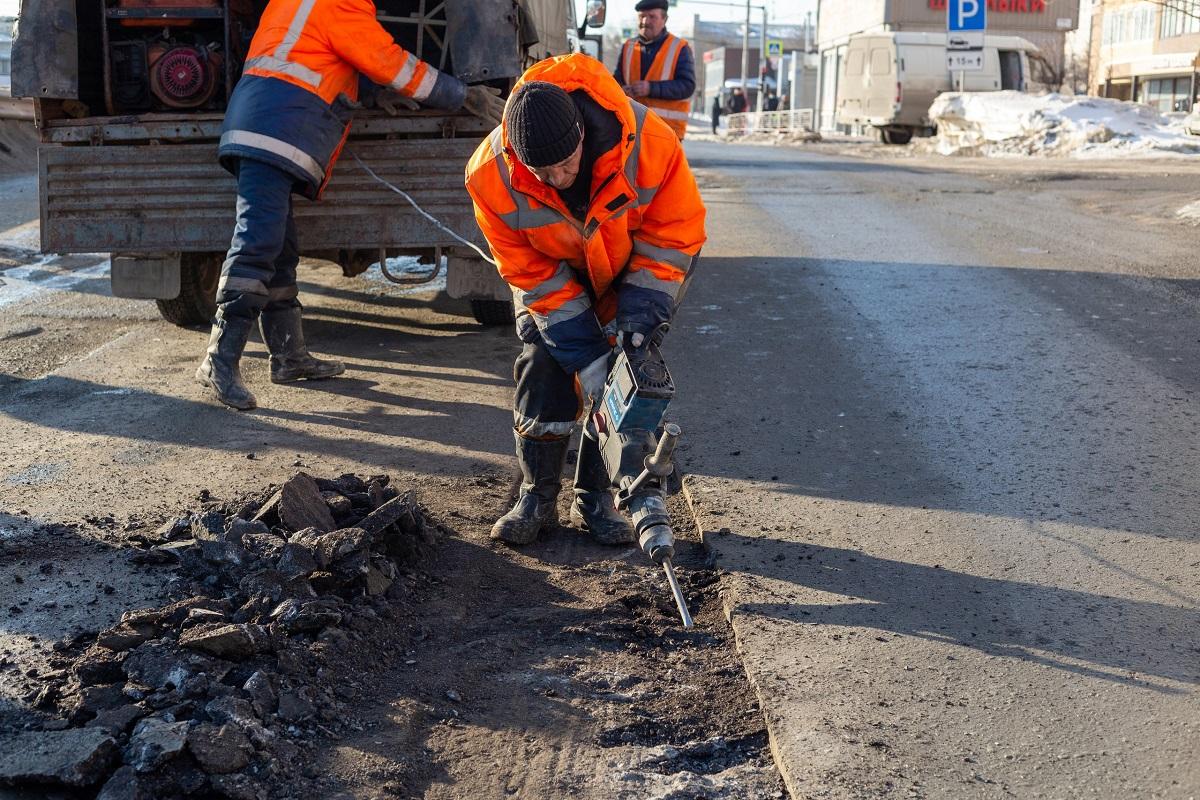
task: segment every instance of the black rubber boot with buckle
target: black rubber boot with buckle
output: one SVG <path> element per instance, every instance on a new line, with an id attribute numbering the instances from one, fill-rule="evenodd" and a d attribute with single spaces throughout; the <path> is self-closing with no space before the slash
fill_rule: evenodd
<path id="1" fill-rule="evenodd" d="M 574 498 L 570 514 L 572 522 L 590 533 L 595 540 L 603 544 L 616 545 L 632 543 L 636 537 L 631 524 L 616 508 L 610 479 L 599 450 L 599 443 L 585 435 L 581 439 L 574 485 Z"/>
<path id="2" fill-rule="evenodd" d="M 491 538 L 516 545 L 533 543 L 542 531 L 558 526 L 557 500 L 561 487 L 561 473 L 570 439 L 534 440 L 515 434 L 518 461 L 523 478 L 520 494 L 513 508 L 495 523 L 490 534 Z"/>
<path id="3" fill-rule="evenodd" d="M 285 383 L 306 379 L 311 380 L 328 378 L 344 373 L 345 367 L 341 361 L 318 359 L 311 355 L 306 347 L 302 330 L 302 306 L 293 300 L 291 304 L 279 306 L 268 305 L 260 314 L 260 323 L 263 340 L 270 353 L 270 378 L 273 383 Z"/>
<path id="4" fill-rule="evenodd" d="M 244 384 L 240 372 L 240 360 L 253 324 L 253 318 L 225 314 L 223 309 L 218 307 L 205 356 L 194 375 L 199 383 L 214 390 L 218 399 L 223 403 L 238 410 L 248 410 L 256 407 L 256 399 Z"/>

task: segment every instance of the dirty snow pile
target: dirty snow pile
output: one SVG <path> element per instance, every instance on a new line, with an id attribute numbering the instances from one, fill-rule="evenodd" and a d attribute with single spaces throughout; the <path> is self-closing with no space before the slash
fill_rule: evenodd
<path id="1" fill-rule="evenodd" d="M 1200 137 L 1189 135 L 1159 112 L 1145 105 L 1111 99 L 1057 94 L 1033 95 L 1011 91 L 977 93 L 944 93 L 936 99 L 930 109 L 930 117 L 939 129 L 932 147 L 941 155 L 978 155 L 994 157 L 1031 156 L 1062 156 L 1099 158 L 1126 155 L 1200 154 Z"/>
<path id="2" fill-rule="evenodd" d="M 357 729 L 348 704 L 360 691 L 336 665 L 359 649 L 370 659 L 375 647 L 386 647 L 386 631 L 417 577 L 407 570 L 434 546 L 439 532 L 409 494 L 398 493 L 386 476 L 321 479 L 299 473 L 280 488 L 230 506 L 206 508 L 168 522 L 133 555 L 135 560 L 177 570 L 177 600 L 163 607 L 127 612 L 116 627 L 62 644 L 69 664 L 57 673 L 42 675 L 41 688 L 25 699 L 41 717 L 15 730 L 0 730 L 0 783 L 98 789 L 101 800 L 206 796 L 258 800 L 290 783 L 317 778 L 307 760 L 315 738 Z M 294 788 L 299 796 L 323 796 L 319 787 Z"/>

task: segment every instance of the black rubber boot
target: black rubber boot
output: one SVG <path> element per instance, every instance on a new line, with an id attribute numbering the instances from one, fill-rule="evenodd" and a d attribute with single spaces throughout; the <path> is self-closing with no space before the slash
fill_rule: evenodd
<path id="1" fill-rule="evenodd" d="M 574 498 L 570 514 L 572 522 L 587 531 L 600 543 L 614 545 L 627 544 L 635 541 L 635 533 L 630 523 L 616 508 L 609 476 L 599 451 L 599 444 L 585 435 L 581 439 L 574 485 Z"/>
<path id="2" fill-rule="evenodd" d="M 239 410 L 248 410 L 256 407 L 256 399 L 245 385 L 240 374 L 240 359 L 253 324 L 252 318 L 237 316 L 226 316 L 222 309 L 218 308 L 210 336 L 206 354 L 194 375 L 199 383 L 214 390 L 218 399 L 225 404 Z"/>
<path id="3" fill-rule="evenodd" d="M 306 348 L 302 330 L 302 308 L 297 302 L 295 305 L 264 309 L 260 316 L 261 333 L 270 353 L 270 378 L 273 383 L 285 383 L 305 379 L 325 379 L 341 374 L 346 370 L 341 361 L 317 359 Z"/>
<path id="4" fill-rule="evenodd" d="M 495 523 L 490 534 L 491 538 L 517 545 L 533 543 L 542 531 L 558 525 L 557 499 L 561 486 L 561 473 L 570 439 L 540 441 L 527 439 L 515 433 L 517 456 L 523 477 L 520 494 L 513 508 Z"/>

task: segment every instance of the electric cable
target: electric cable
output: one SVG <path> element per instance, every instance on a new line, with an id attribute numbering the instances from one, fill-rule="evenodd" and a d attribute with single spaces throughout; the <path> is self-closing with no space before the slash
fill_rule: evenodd
<path id="1" fill-rule="evenodd" d="M 457 233 L 421 207 L 410 195 L 377 174 L 369 167 L 352 151 L 348 151 L 356 163 L 374 180 L 401 196 L 420 214 L 433 224 L 440 230 L 449 235 L 459 242 L 471 248 L 481 256 L 486 262 L 498 267 L 497 262 L 475 244 Z"/>

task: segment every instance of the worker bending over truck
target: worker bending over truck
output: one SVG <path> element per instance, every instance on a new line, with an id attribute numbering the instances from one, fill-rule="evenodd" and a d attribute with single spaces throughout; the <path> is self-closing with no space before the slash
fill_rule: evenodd
<path id="1" fill-rule="evenodd" d="M 491 537 L 513 544 L 527 544 L 558 521 L 556 502 L 569 439 L 581 415 L 603 389 L 615 337 L 627 337 L 636 348 L 670 318 L 683 283 L 705 239 L 705 209 L 677 136 L 659 117 L 628 96 L 597 60 L 578 53 L 541 61 L 521 76 L 505 111 L 504 120 L 477 149 L 468 166 L 466 179 L 477 219 L 503 277 L 513 288 L 517 333 L 524 345 L 515 363 L 514 429 L 517 456 L 523 479 L 517 504 L 493 526 Z M 621 544 L 635 540 L 631 526 L 615 507 L 608 475 L 595 440 L 583 436 L 576 470 L 571 517 L 602 543 Z"/>
<path id="2" fill-rule="evenodd" d="M 270 376 L 273 383 L 332 377 L 344 372 L 344 364 L 312 357 L 304 342 L 296 279 L 299 251 L 292 209 L 293 192 L 317 200 L 325 186 L 349 130 L 351 108 L 357 105 L 360 75 L 386 89 L 378 104 L 396 114 L 396 102 L 415 109 L 417 103 L 449 111 L 461 108 L 498 124 L 504 108 L 498 90 L 467 85 L 400 48 L 378 21 L 372 0 L 269 0 L 253 38 L 241 77 L 229 102 L 218 151 L 221 164 L 237 177 L 236 225 L 217 291 L 217 310 L 206 354 L 195 375 L 200 383 L 214 390 L 219 401 L 238 409 L 253 409 L 257 402 L 242 380 L 238 363 L 256 317 L 270 354 Z"/>

